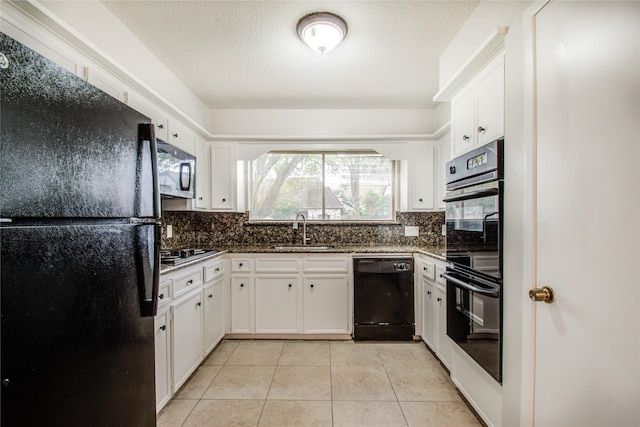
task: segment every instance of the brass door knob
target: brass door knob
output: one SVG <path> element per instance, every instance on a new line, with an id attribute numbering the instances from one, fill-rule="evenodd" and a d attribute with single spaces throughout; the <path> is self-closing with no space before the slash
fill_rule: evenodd
<path id="1" fill-rule="evenodd" d="M 529 292 L 529 297 L 532 301 L 537 302 L 542 301 L 549 304 L 555 302 L 555 294 L 552 288 L 544 286 L 545 287 L 532 289 Z"/>

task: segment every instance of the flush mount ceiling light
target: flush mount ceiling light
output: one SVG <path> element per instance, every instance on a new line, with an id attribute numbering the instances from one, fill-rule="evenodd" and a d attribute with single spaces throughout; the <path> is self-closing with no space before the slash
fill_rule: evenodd
<path id="1" fill-rule="evenodd" d="M 313 51 L 323 54 L 331 51 L 343 40 L 347 33 L 347 23 L 339 16 L 329 12 L 315 12 L 304 16 L 299 20 L 296 27 L 299 36 Z"/>

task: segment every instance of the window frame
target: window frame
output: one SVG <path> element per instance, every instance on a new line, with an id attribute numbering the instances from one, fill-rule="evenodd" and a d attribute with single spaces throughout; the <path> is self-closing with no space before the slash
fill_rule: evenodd
<path id="1" fill-rule="evenodd" d="M 307 219 L 307 223 L 334 225 L 345 224 L 397 224 L 398 182 L 398 161 L 387 157 L 377 151 L 369 149 L 320 150 L 280 150 L 268 150 L 260 155 L 275 154 L 300 154 L 311 155 L 318 154 L 322 156 L 322 166 L 321 177 L 323 186 L 321 186 L 323 219 Z M 391 217 L 387 219 L 340 219 L 338 220 L 326 219 L 325 202 L 325 184 L 326 180 L 325 161 L 325 155 L 337 155 L 335 154 L 356 155 L 361 154 L 375 155 L 385 159 L 391 162 L 391 180 L 390 184 L 391 192 Z M 253 216 L 253 162 L 256 159 L 247 161 L 247 177 L 246 181 L 247 197 L 248 223 L 255 224 L 280 224 L 294 221 L 294 218 L 288 219 L 269 219 L 257 218 Z"/>

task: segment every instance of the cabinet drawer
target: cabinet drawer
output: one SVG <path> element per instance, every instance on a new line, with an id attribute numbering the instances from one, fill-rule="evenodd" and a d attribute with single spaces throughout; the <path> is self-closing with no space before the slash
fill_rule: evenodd
<path id="1" fill-rule="evenodd" d="M 255 268 L 256 272 L 269 273 L 274 272 L 298 273 L 299 269 L 298 264 L 298 259 L 294 258 L 259 258 L 255 260 Z"/>
<path id="2" fill-rule="evenodd" d="M 224 262 L 221 260 L 204 266 L 204 282 L 208 282 L 223 274 L 224 272 Z"/>
<path id="3" fill-rule="evenodd" d="M 232 272 L 250 272 L 252 271 L 251 264 L 251 260 L 247 258 L 235 258 L 231 260 L 231 268 Z"/>
<path id="4" fill-rule="evenodd" d="M 308 258 L 303 260 L 303 272 L 340 272 L 347 273 L 348 269 L 349 259 L 345 258 Z"/>
<path id="5" fill-rule="evenodd" d="M 158 293 L 158 307 L 162 307 L 171 301 L 172 289 L 171 289 L 173 281 L 172 280 L 168 280 L 160 283 Z"/>
<path id="6" fill-rule="evenodd" d="M 422 272 L 423 277 L 429 280 L 434 280 L 436 276 L 436 268 L 435 264 L 427 261 L 423 261 L 422 264 Z"/>
<path id="7" fill-rule="evenodd" d="M 179 295 L 201 284 L 202 284 L 202 269 L 198 267 L 198 269 L 176 279 L 174 279 L 173 288 L 173 297 L 175 298 Z"/>

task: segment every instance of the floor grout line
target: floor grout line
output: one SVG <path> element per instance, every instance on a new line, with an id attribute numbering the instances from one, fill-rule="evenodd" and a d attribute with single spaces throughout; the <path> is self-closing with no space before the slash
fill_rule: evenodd
<path id="1" fill-rule="evenodd" d="M 272 417 L 278 412 L 265 412 L 271 391 L 274 390 L 276 375 L 280 367 L 310 367 L 315 368 L 328 367 L 329 371 L 328 377 L 329 381 L 329 406 L 330 414 L 324 413 L 323 417 L 327 425 L 335 426 L 337 421 L 341 420 L 344 422 L 344 414 L 340 415 L 347 407 L 351 411 L 356 410 L 361 411 L 368 406 L 372 408 L 378 403 L 386 402 L 385 406 L 394 403 L 394 410 L 389 405 L 389 413 L 385 410 L 382 412 L 385 417 L 393 413 L 395 418 L 398 423 L 404 423 L 403 426 L 411 426 L 410 419 L 415 420 L 415 416 L 416 406 L 407 405 L 405 409 L 401 403 L 434 405 L 451 402 L 447 400 L 436 399 L 438 400 L 411 399 L 412 395 L 408 394 L 410 389 L 402 388 L 399 390 L 392 380 L 390 372 L 391 368 L 403 367 L 407 363 L 415 363 L 412 358 L 415 357 L 412 349 L 407 349 L 408 353 L 395 353 L 397 348 L 386 347 L 383 343 L 371 343 L 375 353 L 369 350 L 362 353 L 356 350 L 352 355 L 347 344 L 343 344 L 348 347 L 338 348 L 340 344 L 331 340 L 323 341 L 328 346 L 326 350 L 328 354 L 328 366 L 324 364 L 326 359 L 323 356 L 319 358 L 315 357 L 308 357 L 312 354 L 315 356 L 313 349 L 310 354 L 308 349 L 304 349 L 304 346 L 287 348 L 288 340 L 268 340 L 274 343 L 279 343 L 280 347 L 276 358 L 275 347 L 266 347 L 271 349 L 266 353 L 270 355 L 271 361 L 275 361 L 275 365 L 262 363 L 267 360 L 261 357 L 261 350 L 257 347 L 249 348 L 249 352 L 237 353 L 243 349 L 242 345 L 254 340 L 238 340 L 233 346 L 230 350 L 224 350 L 225 354 L 228 351 L 228 355 L 215 360 L 216 365 L 205 365 L 206 361 L 214 355 L 215 351 L 220 350 L 220 346 L 214 349 L 203 363 L 198 368 L 189 380 L 183 385 L 182 389 L 190 383 L 198 374 L 203 366 L 220 367 L 205 387 L 199 398 L 173 398 L 161 412 L 159 416 L 168 411 L 172 403 L 183 401 L 195 401 L 195 404 L 188 411 L 182 412 L 182 416 L 178 415 L 174 415 L 175 424 L 170 425 L 165 422 L 157 425 L 168 427 L 186 427 L 191 425 L 198 419 L 207 413 L 204 407 L 200 407 L 197 412 L 197 416 L 195 413 L 201 402 L 208 401 L 213 401 L 224 402 L 225 400 L 232 401 L 255 401 L 253 420 L 255 420 L 255 427 L 259 426 L 261 422 L 273 422 Z M 366 363 L 373 363 L 374 359 L 369 360 L 370 357 L 375 357 L 383 368 L 387 380 L 393 393 L 393 397 L 388 393 L 389 399 L 377 400 L 357 399 L 357 395 L 348 394 L 343 396 L 347 399 L 335 400 L 334 388 L 335 376 L 334 368 L 343 367 L 347 368 L 352 367 L 373 367 Z M 261 366 L 274 368 L 269 379 L 268 375 L 263 377 L 262 387 L 266 386 L 268 378 L 268 386 L 263 399 L 219 398 L 204 398 L 205 394 L 225 368 L 242 366 Z M 293 398 L 289 398 L 273 399 L 274 402 L 325 402 L 328 400 L 308 398 L 316 395 L 292 393 Z M 250 365 L 228 365 L 234 354 L 237 354 L 236 362 L 245 363 L 250 363 Z M 338 420 L 335 418 L 336 414 L 335 402 L 350 402 L 346 406 L 341 403 L 338 410 L 340 412 Z M 190 405 L 181 404 L 176 407 L 176 414 L 180 414 L 180 408 L 186 409 Z M 193 396 L 197 395 L 198 387 L 191 389 L 194 391 Z M 431 370 L 436 370 L 434 366 L 423 366 Z M 405 397 L 405 400 L 400 401 L 399 392 Z M 224 345 L 225 342 L 231 342 L 234 340 L 223 341 L 218 345 Z M 423 369 L 416 364 L 416 367 L 407 369 Z M 395 405 L 399 406 L 400 412 L 396 412 Z M 286 382 L 279 385 L 279 387 L 286 386 Z M 307 396 L 307 398 L 297 398 L 297 396 Z M 426 353 L 432 358 L 434 357 L 431 353 Z M 274 403 L 274 405 L 283 405 L 283 403 Z M 267 340 L 255 340 L 254 342 L 260 341 L 264 342 Z M 480 427 L 482 424 L 481 420 L 478 420 Z M 200 381 L 198 386 L 205 383 Z M 287 365 L 280 365 L 283 361 Z M 292 340 L 291 343 L 297 342 L 297 340 Z M 359 362 L 364 362 L 364 365 L 360 365 Z M 475 413 L 473 418 L 478 418 Z M 366 397 L 366 389 L 365 393 L 362 397 Z M 218 405 L 216 411 L 220 410 Z M 303 374 L 296 374 L 298 377 Z M 445 375 L 441 371 L 440 375 Z M 283 376 L 283 381 L 287 381 Z M 298 417 L 301 413 L 296 413 Z M 399 385 L 402 385 L 402 379 Z M 222 386 L 219 383 L 217 387 Z M 328 409 L 322 409 L 323 412 Z M 264 374 L 268 374 L 265 370 Z M 252 421 L 250 425 L 254 425 Z M 257 411 L 259 407 L 259 414 Z M 335 357 L 339 358 L 334 360 Z M 286 373 L 285 376 L 290 374 Z"/>

